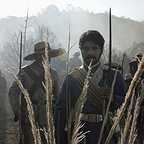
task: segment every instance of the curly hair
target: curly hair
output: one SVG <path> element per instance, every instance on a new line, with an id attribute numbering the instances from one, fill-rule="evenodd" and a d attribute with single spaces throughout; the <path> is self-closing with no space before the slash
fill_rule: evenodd
<path id="1" fill-rule="evenodd" d="M 79 42 L 79 48 L 81 49 L 82 48 L 84 43 L 87 41 L 92 41 L 97 44 L 101 47 L 103 48 L 104 44 L 105 41 L 103 37 L 98 31 L 94 30 L 89 30 L 85 32 L 81 35 Z"/>

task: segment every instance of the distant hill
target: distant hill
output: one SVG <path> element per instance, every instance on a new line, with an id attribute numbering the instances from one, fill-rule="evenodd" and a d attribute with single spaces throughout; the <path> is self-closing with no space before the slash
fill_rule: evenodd
<path id="1" fill-rule="evenodd" d="M 60 11 L 56 6 L 52 5 L 47 7 L 44 11 L 35 16 L 29 18 L 28 31 L 27 30 L 28 35 L 35 37 L 36 33 L 32 30 L 35 28 L 42 25 L 47 26 L 56 36 L 58 40 L 59 40 L 63 47 L 67 48 L 68 38 L 68 28 L 70 23 L 71 37 L 71 42 L 73 43 L 78 40 L 81 33 L 89 29 L 96 29 L 100 31 L 104 36 L 107 44 L 108 42 L 109 36 L 108 31 L 109 33 L 108 26 L 108 13 L 99 13 L 97 14 L 88 12 L 83 10 L 79 8 L 73 8 L 68 11 Z M 129 19 L 122 17 L 120 17 L 112 16 L 112 33 L 113 47 L 123 50 L 127 49 L 131 46 L 136 42 L 138 43 L 144 41 L 144 22 L 139 22 Z M 24 17 L 8 17 L 6 18 L 0 19 L 0 38 L 1 48 L 4 43 L 4 42 L 9 40 L 14 33 L 17 33 L 22 30 L 24 31 L 25 19 Z M 74 47 L 76 48 L 79 46 L 77 45 Z"/>

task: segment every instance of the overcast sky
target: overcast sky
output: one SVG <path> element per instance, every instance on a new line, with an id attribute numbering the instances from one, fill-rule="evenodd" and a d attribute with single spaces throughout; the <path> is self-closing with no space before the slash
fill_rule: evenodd
<path id="1" fill-rule="evenodd" d="M 111 6 L 112 10 L 112 14 L 116 15 L 117 16 L 123 16 L 127 18 L 129 18 L 140 21 L 144 20 L 144 0 L 1 0 L 0 9 L 0 18 L 3 18 L 7 16 L 16 16 L 20 17 L 21 16 L 25 16 L 26 14 L 27 9 L 29 8 L 29 15 L 36 15 L 49 5 L 53 4 L 57 6 L 62 10 L 63 9 L 67 9 L 69 5 L 72 5 L 74 7 L 80 7 L 86 10 L 92 11 L 96 13 L 108 11 Z"/>

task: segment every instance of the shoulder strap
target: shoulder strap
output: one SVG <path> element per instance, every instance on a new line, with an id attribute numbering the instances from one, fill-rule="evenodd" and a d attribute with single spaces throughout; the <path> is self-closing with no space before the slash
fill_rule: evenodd
<path id="1" fill-rule="evenodd" d="M 106 97 L 104 96 L 108 97 L 110 92 L 110 89 L 108 88 L 99 88 L 93 83 L 94 82 L 90 80 L 89 82 L 88 93 L 89 93 L 88 95 L 88 99 L 95 105 L 97 105 L 98 102 L 102 102 L 100 101 Z M 82 91 L 84 85 L 84 81 L 86 77 L 86 72 L 85 72 L 81 69 L 77 69 L 75 70 L 70 74 L 78 81 L 78 82 L 80 86 L 80 91 Z"/>

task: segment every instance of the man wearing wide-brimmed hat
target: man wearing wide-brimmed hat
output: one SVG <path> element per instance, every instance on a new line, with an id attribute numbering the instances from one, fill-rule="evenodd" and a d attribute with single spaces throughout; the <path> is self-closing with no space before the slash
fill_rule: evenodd
<path id="1" fill-rule="evenodd" d="M 42 42 L 36 43 L 34 46 L 34 53 L 31 54 L 25 57 L 24 56 L 24 60 L 30 61 L 34 61 L 33 63 L 23 68 L 22 69 L 18 76 L 22 83 L 24 87 L 28 92 L 31 100 L 35 115 L 36 123 L 37 123 L 39 128 L 45 128 L 47 127 L 46 116 L 46 101 L 44 88 L 42 82 L 44 82 L 44 70 L 42 62 L 43 62 L 43 58 L 45 55 L 45 49 L 47 46 L 48 50 L 48 54 L 49 60 L 54 57 L 56 57 L 64 53 L 62 49 L 51 49 L 48 42 L 47 45 L 43 40 Z M 22 136 L 20 139 L 20 144 L 31 144 L 33 140 L 32 139 L 30 129 L 30 124 L 28 120 L 28 116 L 26 110 L 26 104 L 23 97 L 21 97 L 21 112 L 20 116 L 21 122 Z M 17 82 L 14 82 L 11 87 L 9 91 L 9 96 L 12 107 L 15 116 L 15 120 L 16 122 L 19 118 L 19 100 L 21 92 L 16 83 Z M 56 98 L 59 90 L 59 84 L 57 72 L 54 69 L 50 68 L 53 90 L 52 88 L 53 94 L 53 100 L 54 102 Z M 43 144 L 44 142 L 45 144 L 43 136 L 42 138 Z"/>

